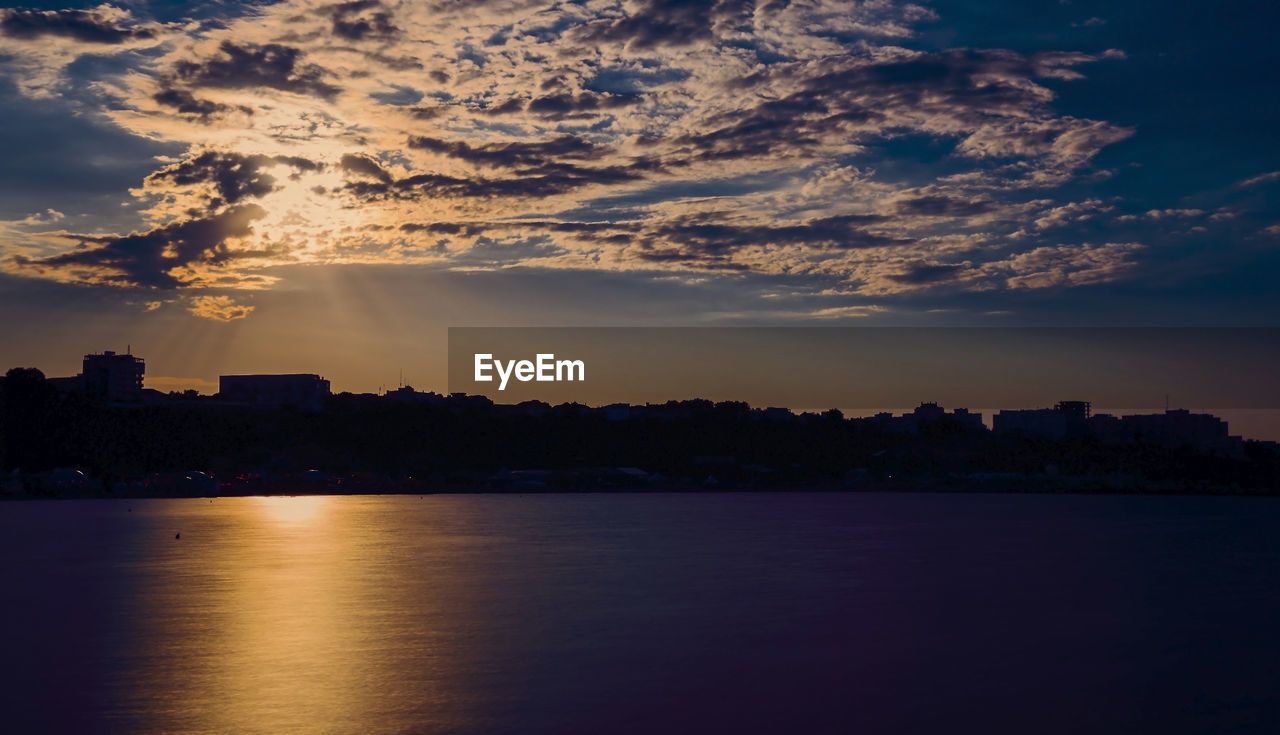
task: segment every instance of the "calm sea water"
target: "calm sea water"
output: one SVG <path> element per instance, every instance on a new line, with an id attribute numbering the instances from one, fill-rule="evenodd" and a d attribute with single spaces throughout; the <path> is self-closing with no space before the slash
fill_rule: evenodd
<path id="1" fill-rule="evenodd" d="M 637 494 L 318 497 L 18 502 L 0 503 L 0 729 L 6 732 L 251 733 L 983 732 L 987 733 L 1280 732 L 1280 502 L 1266 499 L 874 494 Z"/>

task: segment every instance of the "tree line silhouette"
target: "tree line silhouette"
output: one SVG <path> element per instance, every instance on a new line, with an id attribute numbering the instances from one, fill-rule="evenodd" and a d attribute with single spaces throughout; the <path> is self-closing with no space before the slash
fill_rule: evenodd
<path id="1" fill-rule="evenodd" d="M 683 487 L 925 489 L 1052 488 L 1275 493 L 1280 487 L 1280 455 L 1272 444 L 1247 442 L 1245 458 L 1204 456 L 1188 448 L 1140 444 L 1108 445 L 1088 436 L 1057 440 L 994 433 L 945 421 L 924 425 L 915 435 L 887 432 L 870 421 L 847 419 L 837 410 L 770 420 L 743 402 L 684 401 L 668 403 L 668 415 L 612 421 L 606 413 L 575 404 L 500 406 L 478 397 L 449 396 L 433 402 L 401 403 L 377 396 L 345 394 L 330 396 L 322 412 L 226 405 L 208 397 L 125 407 L 109 405 L 54 388 L 37 369 L 13 368 L 0 380 L 0 467 L 11 475 L 46 472 L 55 468 L 79 468 L 103 488 L 156 473 L 200 470 L 221 479 L 247 475 L 288 477 L 307 470 L 334 477 L 371 478 L 365 486 L 348 481 L 347 489 L 491 489 L 494 472 L 535 469 L 549 473 L 548 488 L 586 489 L 589 468 L 636 468 L 652 479 Z"/>

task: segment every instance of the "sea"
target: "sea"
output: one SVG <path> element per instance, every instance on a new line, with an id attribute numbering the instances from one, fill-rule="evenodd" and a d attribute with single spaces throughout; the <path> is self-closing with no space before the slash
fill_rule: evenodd
<path id="1" fill-rule="evenodd" d="M 709 493 L 461 494 L 8 501 L 0 504 L 0 731 L 10 733 L 1280 733 L 1280 498 L 910 493 Z"/>

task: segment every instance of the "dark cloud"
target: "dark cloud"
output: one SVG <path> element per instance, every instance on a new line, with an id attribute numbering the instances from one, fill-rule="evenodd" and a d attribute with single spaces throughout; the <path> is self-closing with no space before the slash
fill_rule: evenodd
<path id="1" fill-rule="evenodd" d="M 634 255 L 641 260 L 657 263 L 677 263 L 697 269 L 741 271 L 750 270 L 750 265 L 735 261 L 736 252 L 751 246 L 798 247 L 834 250 L 910 245 L 912 240 L 868 232 L 865 227 L 887 221 L 879 215 L 845 215 L 821 218 L 785 225 L 746 225 L 719 221 L 714 213 L 660 221 L 581 222 L 550 220 L 525 220 L 459 223 L 441 222 L 404 224 L 400 229 L 408 233 L 424 233 L 448 236 L 480 237 L 515 232 L 545 236 L 560 234 L 572 235 L 601 245 L 634 246 Z"/>
<path id="2" fill-rule="evenodd" d="M 491 104 L 487 107 L 478 111 L 488 115 L 496 115 L 513 114 L 523 111 L 525 106 L 525 101 L 519 98 L 514 97 L 497 104 Z"/>
<path id="3" fill-rule="evenodd" d="M 572 119 L 592 116 L 602 111 L 617 109 L 636 104 L 640 101 L 639 95 L 609 94 L 587 90 L 576 94 L 566 92 L 538 97 L 531 99 L 526 108 L 528 112 L 536 114 L 545 119 L 556 120 Z"/>
<path id="4" fill-rule="evenodd" d="M 391 85 L 390 90 L 370 92 L 370 97 L 382 104 L 406 107 L 417 104 L 423 97 L 424 93 L 411 87 L 400 85 Z"/>
<path id="5" fill-rule="evenodd" d="M 328 73 L 318 65 L 303 63 L 301 49 L 274 43 L 262 45 L 248 43 L 240 44 L 230 41 L 222 41 L 218 56 L 200 61 L 181 61 L 174 65 L 174 77 L 191 87 L 238 88 L 261 87 L 331 99 L 341 92 L 340 88 L 324 81 Z"/>
<path id="6" fill-rule="evenodd" d="M 400 31 L 392 22 L 392 12 L 379 0 L 356 0 L 324 8 L 332 16 L 332 28 L 334 35 L 350 41 L 371 40 L 385 40 L 395 37 Z"/>
<path id="7" fill-rule="evenodd" d="M 966 264 L 939 264 L 916 261 L 908 266 L 906 270 L 897 274 L 892 274 L 887 277 L 898 283 L 915 286 L 926 286 L 948 282 L 956 280 L 972 268 Z"/>
<path id="8" fill-rule="evenodd" d="M 530 182 L 518 180 L 502 181 L 491 181 L 479 178 L 460 178 L 437 174 L 420 174 L 398 179 L 389 176 L 372 181 L 367 180 L 368 173 L 363 170 L 352 171 L 362 178 L 345 183 L 344 188 L 357 198 L 372 201 L 393 199 L 470 198 L 484 198 L 500 196 L 517 196 L 522 193 L 531 194 L 536 191 Z"/>
<path id="9" fill-rule="evenodd" d="M 127 27 L 119 25 L 95 9 L 64 9 L 60 10 L 0 10 L 0 33 L 8 37 L 29 40 L 45 37 L 64 37 L 87 43 L 114 45 L 132 40 L 153 38 L 155 34 L 152 29 Z"/>
<path id="10" fill-rule="evenodd" d="M 641 172 L 625 166 L 588 168 L 559 163 L 548 163 L 522 170 L 518 176 L 508 178 L 456 177 L 433 173 L 416 174 L 404 178 L 370 181 L 363 179 L 347 182 L 344 188 L 358 198 L 373 201 L 391 199 L 476 198 L 482 199 L 506 197 L 536 199 L 562 194 L 591 184 L 612 184 L 641 178 Z M 353 172 L 368 175 L 365 171 Z"/>
<path id="11" fill-rule="evenodd" d="M 528 143 L 522 142 L 496 143 L 473 146 L 463 141 L 450 141 L 424 136 L 412 136 L 408 142 L 411 148 L 431 151 L 479 165 L 510 168 L 540 164 L 555 158 L 583 159 L 600 153 L 600 147 L 578 137 L 566 135 L 551 140 Z"/>
<path id="12" fill-rule="evenodd" d="M 877 215 L 847 215 L 819 218 L 788 225 L 744 225 L 707 220 L 706 214 L 661 223 L 644 231 L 647 240 L 680 246 L 675 250 L 659 250 L 664 260 L 674 259 L 673 253 L 683 254 L 685 259 L 696 260 L 710 256 L 723 256 L 746 247 L 763 245 L 782 246 L 800 246 L 825 249 L 857 249 L 911 244 L 912 240 L 868 232 L 864 226 L 881 222 L 885 219 Z M 651 254 L 642 253 L 642 257 L 649 259 Z"/>
<path id="13" fill-rule="evenodd" d="M 796 90 L 783 97 L 712 117 L 702 123 L 703 132 L 678 137 L 673 142 L 688 149 L 683 154 L 699 160 L 729 159 L 806 152 L 836 141 L 854 142 L 891 137 L 910 127 L 936 131 L 934 135 L 964 137 L 979 129 L 992 130 L 1007 150 L 1030 156 L 1048 149 L 1053 140 L 1080 122 L 1040 115 L 1047 98 L 1030 81 L 1051 72 L 1052 67 L 1036 57 L 1007 52 L 960 49 L 920 54 L 908 59 L 868 64 L 845 57 L 831 57 L 812 64 L 779 63 L 737 80 L 732 86 L 746 93 L 767 84 L 783 84 Z"/>
<path id="14" fill-rule="evenodd" d="M 751 225 L 719 221 L 717 213 L 660 221 L 581 222 L 550 220 L 525 220 L 466 223 L 462 224 L 442 222 L 406 224 L 400 228 L 406 232 L 474 237 L 494 233 L 512 232 L 573 235 L 595 243 L 619 246 L 635 245 L 635 256 L 644 261 L 679 263 L 699 269 L 747 270 L 749 266 L 735 261 L 734 256 L 740 250 L 753 246 L 800 247 L 835 250 L 909 245 L 914 241 L 868 232 L 865 227 L 886 221 L 879 215 L 845 215 L 821 218 L 785 225 Z"/>
<path id="15" fill-rule="evenodd" d="M 873 98 L 890 101 L 896 105 L 913 105 L 925 110 L 943 107 L 952 107 L 1006 114 L 1014 110 L 1042 104 L 1044 99 L 1026 87 L 1025 80 L 1041 76 L 1045 70 L 1034 58 L 1011 52 L 967 49 L 954 49 L 938 52 L 926 53 L 907 59 L 871 64 L 860 64 L 827 71 L 807 79 L 804 90 L 810 94 L 830 90 L 849 92 L 855 100 L 861 94 L 872 93 Z"/>
<path id="16" fill-rule="evenodd" d="M 549 140 L 529 143 L 517 142 L 474 145 L 461 141 L 451 141 L 423 136 L 409 138 L 409 147 L 434 152 L 479 166 L 507 169 L 516 175 L 508 178 L 458 177 L 432 173 L 419 174 L 396 180 L 373 160 L 353 155 L 343 156 L 342 167 L 363 180 L 349 181 L 346 188 L 356 196 L 363 199 L 469 198 L 515 197 L 534 198 L 556 195 L 593 184 L 614 184 L 637 180 L 657 167 L 652 159 L 639 159 L 623 164 L 594 167 L 573 163 L 603 154 L 600 147 L 571 135 Z"/>
<path id="17" fill-rule="evenodd" d="M 451 257 L 450 261 L 453 266 L 490 268 L 523 264 L 535 259 L 553 257 L 568 252 L 556 245 L 550 238 L 541 236 L 495 240 L 485 237 L 480 237 L 466 250 Z"/>
<path id="18" fill-rule="evenodd" d="M 244 106 L 230 106 L 204 99 L 196 98 L 190 91 L 179 89 L 164 89 L 153 96 L 154 101 L 164 106 L 174 108 L 178 113 L 191 116 L 205 122 L 209 121 L 221 115 L 234 110 L 249 115 L 253 113 L 252 109 Z"/>
<path id="19" fill-rule="evenodd" d="M 990 212 L 997 208 L 997 203 L 984 199 L 967 199 L 938 195 L 931 195 L 897 201 L 896 210 L 899 214 L 938 217 L 962 217 L 973 216 Z"/>
<path id="20" fill-rule="evenodd" d="M 305 158 L 285 156 L 247 155 L 232 152 L 206 151 L 197 156 L 166 167 L 151 174 L 145 179 L 149 185 L 167 182 L 180 186 L 187 186 L 205 183 L 212 184 L 223 202 L 235 203 L 246 197 L 262 197 L 274 190 L 276 179 L 262 169 L 284 164 L 300 171 L 316 171 L 322 169 L 322 165 Z M 221 204 L 215 199 L 213 206 Z"/>
<path id="21" fill-rule="evenodd" d="M 227 239 L 249 236 L 252 232 L 252 223 L 267 213 L 257 204 L 244 204 L 205 217 L 177 222 L 145 232 L 115 237 L 84 237 L 81 249 L 44 259 L 13 258 L 18 267 L 71 274 L 79 280 L 111 283 L 115 285 L 170 289 L 190 284 L 192 278 L 173 274 L 174 270 L 198 263 L 225 264 L 235 259 L 263 253 L 231 253 L 226 246 Z"/>
<path id="22" fill-rule="evenodd" d="M 485 230 L 484 226 L 465 223 L 443 222 L 434 222 L 432 223 L 406 223 L 400 226 L 399 230 L 408 233 L 423 233 L 455 236 L 459 235 L 476 236 Z"/>
<path id="23" fill-rule="evenodd" d="M 411 117 L 417 120 L 429 120 L 436 119 L 448 113 L 449 109 L 444 106 L 419 106 L 415 107 L 408 107 L 404 109 Z"/>
<path id="24" fill-rule="evenodd" d="M 743 272 L 751 270 L 748 264 L 736 262 L 727 254 L 692 251 L 688 249 L 656 246 L 647 243 L 639 253 L 639 258 L 652 263 L 675 263 L 687 267 L 708 270 L 718 270 Z"/>
<path id="25" fill-rule="evenodd" d="M 589 43 L 616 42 L 625 44 L 633 50 L 642 50 L 665 46 L 684 46 L 698 41 L 714 38 L 716 26 L 722 24 L 739 25 L 745 20 L 744 13 L 749 12 L 753 3 L 746 0 L 646 0 L 637 5 L 628 15 L 614 19 L 591 21 L 581 26 L 574 35 L 578 41 Z"/>
<path id="26" fill-rule="evenodd" d="M 501 232 L 520 231 L 524 232 L 565 233 L 580 235 L 590 235 L 594 241 L 618 244 L 624 244 L 631 241 L 632 234 L 640 230 L 641 224 L 634 222 L 578 222 L 547 220 L 515 220 L 492 222 L 449 222 L 407 223 L 400 226 L 400 230 L 409 233 L 421 233 L 474 237 L 490 232 Z"/>
<path id="27" fill-rule="evenodd" d="M 340 161 L 340 166 L 343 170 L 356 175 L 368 177 L 385 184 L 392 182 L 392 176 L 387 172 L 376 162 L 366 157 L 353 154 L 344 154 Z"/>
<path id="28" fill-rule="evenodd" d="M 408 144 L 412 148 L 431 151 L 479 166 L 507 169 L 518 175 L 543 187 L 542 194 L 556 194 L 592 184 L 615 184 L 638 180 L 661 167 L 654 158 L 637 158 L 626 163 L 606 166 L 587 166 L 574 162 L 604 157 L 611 149 L 591 143 L 578 137 L 568 135 L 544 141 L 496 143 L 477 145 L 422 136 L 411 137 Z M 537 190 L 520 185 L 519 180 L 485 182 L 486 187 L 528 192 L 517 196 L 537 196 Z"/>
<path id="29" fill-rule="evenodd" d="M 675 145 L 688 147 L 693 158 L 701 160 L 735 159 L 801 152 L 822 145 L 826 139 L 850 127 L 866 126 L 883 118 L 883 114 L 854 100 L 855 92 L 838 88 L 803 90 L 780 99 L 767 101 L 750 108 L 720 115 L 705 122 L 707 132 L 684 135 L 674 140 Z"/>

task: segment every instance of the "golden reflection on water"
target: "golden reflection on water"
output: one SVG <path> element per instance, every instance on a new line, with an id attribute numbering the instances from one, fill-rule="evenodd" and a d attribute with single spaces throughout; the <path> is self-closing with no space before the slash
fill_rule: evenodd
<path id="1" fill-rule="evenodd" d="M 264 496 L 255 498 L 265 517 L 280 524 L 289 526 L 306 525 L 320 521 L 330 502 L 330 498 L 323 496 Z"/>
<path id="2" fill-rule="evenodd" d="M 353 581 L 342 574 L 346 540 L 322 514 L 327 499 L 320 497 L 255 497 L 259 518 L 244 518 L 245 524 L 257 520 L 263 527 L 242 529 L 251 542 L 233 562 L 238 576 L 225 601 L 227 645 L 217 661 L 212 684 L 218 689 L 213 699 L 225 702 L 223 725 L 227 732 L 251 724 L 265 731 L 288 729 L 302 721 L 339 723 L 356 708 L 358 670 L 348 662 L 357 630 L 344 623 L 343 600 L 351 598 Z M 333 666 L 335 659 L 349 665 Z"/>
<path id="3" fill-rule="evenodd" d="M 137 702 L 149 715 L 143 729 L 155 732 L 356 732 L 388 704 L 388 690 L 406 673 L 387 670 L 396 650 L 413 649 L 421 631 L 412 618 L 432 611 L 431 599 L 402 600 L 402 589 L 386 584 L 389 571 L 414 557 L 370 540 L 369 515 L 348 504 L 339 510 L 332 497 L 295 497 L 222 498 L 203 506 L 188 504 L 204 513 L 183 518 L 181 537 L 164 546 L 159 570 L 142 601 L 150 638 L 160 644 L 149 656 L 166 683 L 165 702 Z M 152 669 L 141 689 L 154 688 L 157 671 Z"/>

